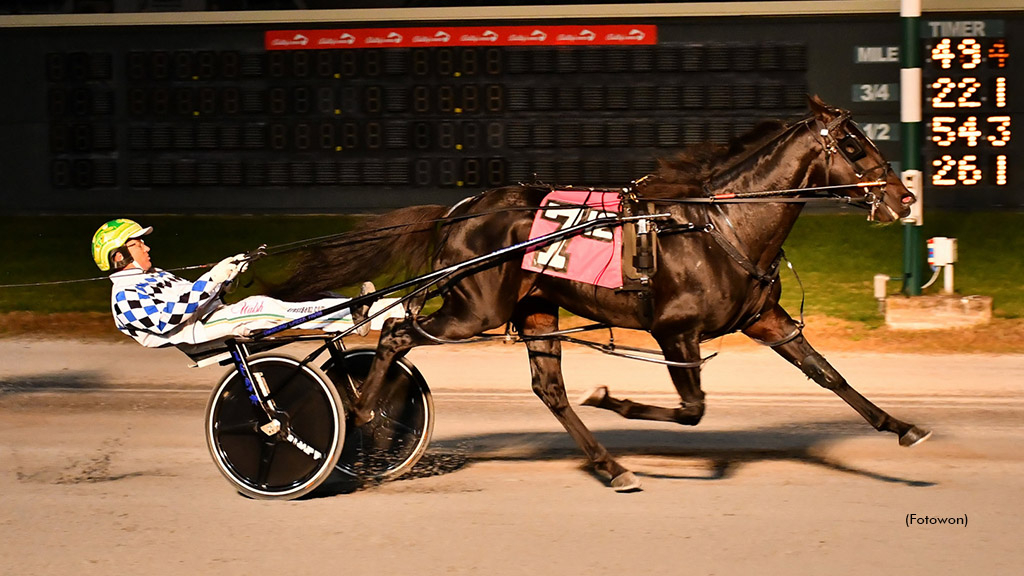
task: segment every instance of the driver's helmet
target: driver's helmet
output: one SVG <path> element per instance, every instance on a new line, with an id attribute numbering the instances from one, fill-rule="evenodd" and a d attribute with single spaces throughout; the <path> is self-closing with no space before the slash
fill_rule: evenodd
<path id="1" fill-rule="evenodd" d="M 112 268 L 111 255 L 125 244 L 128 240 L 146 235 L 153 231 L 152 227 L 143 227 L 136 222 L 129 219 L 119 218 L 106 223 L 97 230 L 92 239 L 92 255 L 95 262 L 101 271 L 108 271 Z"/>

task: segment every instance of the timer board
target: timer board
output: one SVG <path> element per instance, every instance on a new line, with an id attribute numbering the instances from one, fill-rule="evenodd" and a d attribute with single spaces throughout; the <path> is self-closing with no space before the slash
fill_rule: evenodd
<path id="1" fill-rule="evenodd" d="M 1002 21 L 980 21 L 971 26 L 952 29 L 948 26 L 924 24 L 924 103 L 925 141 L 923 163 L 927 185 L 941 194 L 955 193 L 980 200 L 976 192 L 997 200 L 1001 191 L 1021 188 L 1024 184 L 1020 162 L 1012 163 L 1010 158 L 1019 158 L 1021 148 L 1013 137 L 1013 128 L 1020 123 L 1015 118 L 1013 103 L 1019 96 L 1020 82 L 1012 77 L 1017 67 L 1011 55 L 1012 46 Z"/>
<path id="2" fill-rule="evenodd" d="M 423 203 L 450 203 L 488 188 L 535 179 L 558 184 L 619 187 L 656 169 L 657 159 L 699 142 L 725 143 L 767 118 L 796 118 L 806 114 L 806 94 L 817 93 L 830 103 L 847 109 L 898 168 L 900 158 L 899 77 L 900 22 L 897 15 L 754 18 L 720 17 L 601 21 L 538 20 L 520 23 L 324 23 L 295 25 L 249 24 L 9 28 L 0 37 L 0 51 L 19 56 L 0 63 L 6 87 L 0 94 L 0 208 L 20 212 L 321 212 L 376 209 Z M 923 18 L 925 124 L 921 163 L 930 206 L 1024 206 L 1024 179 L 1013 129 L 1020 124 L 1015 106 L 1023 89 L 1012 52 L 1024 20 L 1018 12 L 985 19 L 959 14 Z"/>

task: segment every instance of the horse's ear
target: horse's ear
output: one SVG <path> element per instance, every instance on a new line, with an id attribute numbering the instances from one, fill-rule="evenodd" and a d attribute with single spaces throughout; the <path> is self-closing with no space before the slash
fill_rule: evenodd
<path id="1" fill-rule="evenodd" d="M 815 115 L 821 115 L 829 111 L 829 106 L 816 94 L 807 95 L 810 109 Z"/>
<path id="2" fill-rule="evenodd" d="M 837 115 L 837 110 L 826 104 L 819 96 L 815 95 L 808 95 L 808 101 L 811 112 L 817 117 L 824 120 L 830 120 Z"/>

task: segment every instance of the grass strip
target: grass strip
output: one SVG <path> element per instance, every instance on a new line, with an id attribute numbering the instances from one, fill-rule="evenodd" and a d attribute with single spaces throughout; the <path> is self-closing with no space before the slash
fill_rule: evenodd
<path id="1" fill-rule="evenodd" d="M 873 274 L 882 273 L 893 276 L 889 293 L 898 293 L 902 274 L 902 225 L 879 226 L 866 223 L 861 215 L 803 215 L 784 246 L 806 289 L 806 313 L 876 326 L 882 323 L 873 294 Z M 336 234 L 352 228 L 356 219 L 344 216 L 170 216 L 136 217 L 141 224 L 155 226 L 155 232 L 148 240 L 155 265 L 166 269 L 220 261 L 223 257 L 253 249 L 260 244 L 275 246 Z M 1024 213 L 933 213 L 927 215 L 922 237 L 947 236 L 958 238 L 959 260 L 956 266 L 957 293 L 993 296 L 995 316 L 1003 318 L 1023 318 L 1024 310 Z M 93 232 L 108 218 L 101 216 L 59 216 L 13 217 L 0 217 L 1 234 L 0 285 L 40 282 L 104 276 L 92 262 L 88 246 Z M 93 282 L 24 288 L 0 288 L 0 312 L 26 311 L 44 313 L 109 311 L 109 284 L 105 279 Z M 800 307 L 800 291 L 790 273 L 783 271 L 783 304 L 795 315 Z M 284 260 L 271 258 L 254 266 L 256 274 L 268 277 L 280 276 Z M 196 278 L 201 270 L 182 272 L 185 277 Z M 928 291 L 936 292 L 942 281 Z"/>

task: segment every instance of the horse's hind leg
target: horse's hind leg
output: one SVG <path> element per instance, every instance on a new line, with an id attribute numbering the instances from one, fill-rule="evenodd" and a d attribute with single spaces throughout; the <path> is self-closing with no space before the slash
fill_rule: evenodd
<path id="1" fill-rule="evenodd" d="M 385 322 L 370 371 L 360 390 L 360 395 L 352 408 L 355 424 L 360 426 L 372 420 L 375 416 L 373 409 L 383 388 L 385 376 L 394 361 L 402 357 L 411 349 L 417 346 L 439 344 L 439 339 L 450 340 L 462 340 L 503 323 L 481 314 L 461 296 L 447 299 L 440 309 L 429 316 L 420 318 L 406 317 L 398 320 L 390 319 Z M 483 301 L 484 307 L 490 303 Z M 508 315 L 512 314 L 510 305 Z"/>
<path id="2" fill-rule="evenodd" d="M 704 394 L 700 386 L 700 367 L 669 366 L 669 372 L 681 400 L 680 406 L 671 408 L 655 406 L 612 397 L 606 387 L 598 387 L 585 394 L 580 401 L 581 405 L 591 406 L 613 411 L 628 419 L 635 419 L 672 422 L 685 425 L 697 425 L 702 418 L 705 409 Z M 699 363 L 699 343 L 696 337 L 674 335 L 658 337 L 658 341 L 667 360 L 683 363 Z"/>
<path id="3" fill-rule="evenodd" d="M 374 407 L 380 394 L 383 390 L 384 377 L 394 361 L 399 359 L 411 349 L 419 345 L 434 343 L 424 338 L 413 328 L 413 318 L 406 317 L 402 319 L 389 319 L 384 324 L 371 368 L 360 389 L 359 396 L 352 407 L 354 425 L 361 426 L 375 419 Z"/>
<path id="4" fill-rule="evenodd" d="M 749 337 L 772 346 L 777 353 L 799 368 L 811 379 L 821 386 L 834 392 L 851 406 L 870 424 L 877 430 L 893 432 L 898 435 L 900 445 L 907 447 L 915 445 L 927 439 L 931 432 L 894 418 L 853 389 L 846 381 L 800 334 L 788 341 L 775 345 L 771 343 L 781 342 L 790 336 L 797 333 L 798 327 L 796 323 L 780 306 L 776 305 L 757 322 L 743 331 Z"/>
<path id="5" fill-rule="evenodd" d="M 516 312 L 515 322 L 520 332 L 526 338 L 532 377 L 532 389 L 561 423 L 590 460 L 597 473 L 607 478 L 614 489 L 621 492 L 640 490 L 640 483 L 633 473 L 621 466 L 597 440 L 572 409 L 567 398 L 561 368 L 561 346 L 559 340 L 530 340 L 528 336 L 552 332 L 558 329 L 557 307 L 549 303 L 535 299 L 528 299 L 521 302 Z"/>

